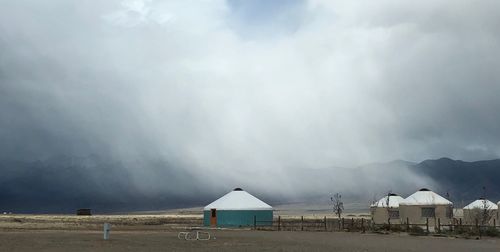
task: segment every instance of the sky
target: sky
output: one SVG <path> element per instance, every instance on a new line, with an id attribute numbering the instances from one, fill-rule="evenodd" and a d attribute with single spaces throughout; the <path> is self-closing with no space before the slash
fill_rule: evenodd
<path id="1" fill-rule="evenodd" d="M 161 160 L 212 185 L 220 175 L 227 184 L 236 184 L 250 175 L 272 184 L 271 174 L 286 174 L 291 169 L 313 169 L 337 167 L 355 167 L 369 163 L 396 160 L 421 161 L 426 159 L 444 157 L 466 160 L 494 159 L 500 157 L 500 98 L 500 29 L 500 2 L 493 0 L 467 1 L 456 0 L 392 1 L 289 0 L 265 1 L 222 0 L 172 1 L 137 0 L 103 1 L 24 0 L 16 1 L 0 0 L 0 159 L 35 161 L 62 155 L 81 156 L 97 155 L 126 163 L 141 160 Z M 126 171 L 136 178 L 155 175 L 148 167 L 126 167 Z M 286 176 L 277 183 L 286 189 L 294 186 Z M 261 185 L 246 181 L 256 189 Z"/>

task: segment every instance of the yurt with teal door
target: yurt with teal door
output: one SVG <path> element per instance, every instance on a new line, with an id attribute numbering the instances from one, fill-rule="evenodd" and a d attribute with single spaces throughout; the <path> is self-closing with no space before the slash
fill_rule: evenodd
<path id="1" fill-rule="evenodd" d="M 204 209 L 204 226 L 225 227 L 237 227 L 254 226 L 254 220 L 256 220 L 255 224 L 261 226 L 272 225 L 273 215 L 273 208 L 264 202 L 240 188 L 237 188 L 230 192 L 208 205 Z"/>

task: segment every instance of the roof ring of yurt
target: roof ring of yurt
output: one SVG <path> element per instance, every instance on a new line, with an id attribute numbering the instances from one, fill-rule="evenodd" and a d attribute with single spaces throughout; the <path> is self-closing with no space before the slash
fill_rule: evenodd
<path id="1" fill-rule="evenodd" d="M 399 196 L 399 195 L 394 193 L 390 193 L 389 196 Z"/>
<path id="2" fill-rule="evenodd" d="M 423 188 L 418 191 L 430 191 L 430 190 L 426 188 Z"/>
<path id="3" fill-rule="evenodd" d="M 241 188 L 236 188 L 232 191 L 243 191 L 243 189 Z"/>

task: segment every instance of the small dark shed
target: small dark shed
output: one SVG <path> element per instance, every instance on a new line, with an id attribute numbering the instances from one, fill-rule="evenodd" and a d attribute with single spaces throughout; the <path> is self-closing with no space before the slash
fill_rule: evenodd
<path id="1" fill-rule="evenodd" d="M 78 215 L 83 215 L 88 216 L 92 215 L 91 213 L 91 209 L 78 209 L 76 213 Z"/>

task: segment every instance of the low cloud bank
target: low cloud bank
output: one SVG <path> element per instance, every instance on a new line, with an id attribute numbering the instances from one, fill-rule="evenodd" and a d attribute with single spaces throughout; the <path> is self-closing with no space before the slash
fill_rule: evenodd
<path id="1" fill-rule="evenodd" d="M 347 190 L 359 195 L 374 188 L 385 190 L 433 183 L 432 179 L 405 168 L 393 173 L 383 168 L 343 169 L 334 167 L 356 167 L 366 163 L 397 159 L 415 161 L 445 156 L 465 160 L 496 159 L 500 154 L 500 119 L 494 116 L 500 107 L 499 93 L 500 17 L 496 12 L 500 7 L 497 1 L 458 4 L 453 0 L 444 0 L 409 4 L 384 1 L 372 4 L 337 1 L 252 1 L 246 4 L 237 1 L 177 2 L 151 1 L 58 1 L 44 2 L 27 0 L 2 3 L 0 13 L 0 160 L 17 160 L 21 163 L 2 165 L 0 172 L 12 174 L 1 199 L 21 205 L 28 201 L 14 195 L 13 188 L 44 192 L 40 201 L 48 201 L 70 177 L 87 177 L 80 187 L 114 189 L 107 181 L 139 201 L 143 197 L 174 197 L 173 202 L 196 202 L 208 194 L 212 196 L 239 186 L 270 197 L 293 199 L 317 193 Z M 49 161 L 55 157 L 87 157 L 95 154 L 105 160 L 97 165 L 73 165 L 67 161 Z M 85 190 L 61 195 L 76 202 Z M 316 169 L 333 168 L 325 178 Z M 51 179 L 63 182 L 52 184 Z"/>

